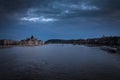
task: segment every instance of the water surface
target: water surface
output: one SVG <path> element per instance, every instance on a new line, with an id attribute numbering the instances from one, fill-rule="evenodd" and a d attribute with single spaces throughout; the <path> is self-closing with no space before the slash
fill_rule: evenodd
<path id="1" fill-rule="evenodd" d="M 120 55 L 114 54 L 110 54 L 104 51 L 103 51 L 98 47 L 89 47 L 81 45 L 74 45 L 56 44 L 51 44 L 47 45 L 32 47 L 22 47 L 4 48 L 0 49 L 0 80 L 120 80 Z"/>

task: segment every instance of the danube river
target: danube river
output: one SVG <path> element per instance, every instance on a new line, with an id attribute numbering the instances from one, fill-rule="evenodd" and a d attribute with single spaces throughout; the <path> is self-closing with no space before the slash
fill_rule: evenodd
<path id="1" fill-rule="evenodd" d="M 46 45 L 33 47 L 19 47 L 5 48 L 1 48 L 0 51 L 0 80 L 120 80 L 120 55 L 116 54 L 113 54 L 103 51 L 98 47 L 89 47 L 81 45 L 76 45 L 54 44 L 50 44 Z"/>

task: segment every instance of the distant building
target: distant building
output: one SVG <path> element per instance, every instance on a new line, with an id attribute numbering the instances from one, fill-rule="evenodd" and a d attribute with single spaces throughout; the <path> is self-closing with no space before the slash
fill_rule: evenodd
<path id="1" fill-rule="evenodd" d="M 18 45 L 19 42 L 17 41 L 10 40 L 4 39 L 2 40 L 0 40 L 0 45 Z"/>
<path id="2" fill-rule="evenodd" d="M 34 36 L 31 36 L 31 38 L 28 38 L 24 40 L 21 40 L 19 44 L 21 45 L 34 46 L 43 45 L 45 43 L 43 41 L 39 40 L 38 41 L 35 37 L 34 39 Z"/>

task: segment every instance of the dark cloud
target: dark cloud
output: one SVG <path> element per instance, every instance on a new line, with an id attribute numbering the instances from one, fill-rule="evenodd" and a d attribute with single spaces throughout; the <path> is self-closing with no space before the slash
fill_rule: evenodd
<path id="1" fill-rule="evenodd" d="M 35 1 L 31 0 L 0 0 L 0 21 L 2 22 L 6 20 L 9 20 L 9 18 L 12 19 L 16 19 L 14 18 L 22 15 L 20 14 L 24 15 L 29 8 L 36 7 L 36 5 L 39 5 L 38 9 L 39 8 L 41 7 L 39 6 L 43 6 L 45 3 L 45 1 L 39 0 L 33 0 Z"/>
<path id="2" fill-rule="evenodd" d="M 64 18 L 85 17 L 109 17 L 119 19 L 120 7 L 120 0 L 0 0 L 0 24 L 4 23 L 5 22 L 9 21 L 14 22 L 12 21 L 17 21 L 18 18 L 25 16 L 35 15 L 39 16 L 43 16 L 59 18 L 61 19 Z M 32 9 L 37 9 L 30 12 L 29 12 Z M 29 13 L 29 15 L 28 15 L 28 11 Z"/>
<path id="3" fill-rule="evenodd" d="M 0 0 L 0 32 L 6 34 L 8 37 L 9 35 L 7 34 L 15 34 L 17 37 L 18 35 L 23 36 L 28 35 L 35 34 L 39 36 L 38 32 L 41 32 L 42 34 L 41 36 L 45 35 L 44 36 L 46 37 L 51 36 L 56 36 L 60 34 L 60 35 L 64 36 L 63 34 L 66 33 L 65 36 L 68 36 L 73 37 L 69 34 L 74 34 L 73 38 L 76 34 L 80 35 L 84 37 L 86 35 L 88 38 L 89 34 L 97 33 L 94 35 L 97 36 L 98 36 L 98 31 L 100 35 L 104 33 L 107 34 L 115 34 L 119 35 L 120 34 L 119 30 L 120 30 L 119 24 L 120 26 L 120 0 Z M 3 37 L 7 37 L 5 36 L 3 35 Z M 93 30 L 96 29 L 97 31 Z M 0 36 L 1 38 L 1 34 Z"/>

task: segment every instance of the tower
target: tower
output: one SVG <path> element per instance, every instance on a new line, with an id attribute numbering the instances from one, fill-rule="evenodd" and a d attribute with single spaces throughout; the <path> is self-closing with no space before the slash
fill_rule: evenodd
<path id="1" fill-rule="evenodd" d="M 34 39 L 34 36 L 32 34 L 31 39 Z"/>

